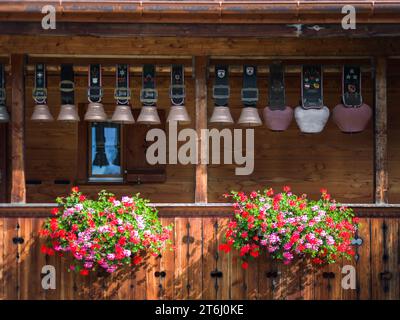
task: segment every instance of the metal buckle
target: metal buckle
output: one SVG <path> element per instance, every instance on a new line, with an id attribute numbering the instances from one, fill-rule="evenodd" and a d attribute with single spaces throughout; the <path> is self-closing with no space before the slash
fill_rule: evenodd
<path id="1" fill-rule="evenodd" d="M 257 102 L 259 98 L 259 92 L 258 88 L 242 88 L 241 91 L 241 100 L 244 102 Z M 245 93 L 255 93 L 255 97 L 244 97 Z"/>
<path id="2" fill-rule="evenodd" d="M 74 86 L 75 88 L 74 82 L 70 80 L 62 80 L 61 82 L 60 80 L 59 88 L 61 92 L 70 92 L 74 91 Z"/>
<path id="3" fill-rule="evenodd" d="M 143 88 L 142 90 L 141 88 L 140 101 L 143 103 L 156 103 L 158 99 L 158 93 L 157 89 L 149 88 Z M 150 95 L 151 95 L 151 97 L 147 97 Z"/>
<path id="4" fill-rule="evenodd" d="M 101 99 L 103 95 L 103 91 L 102 87 L 97 86 L 93 86 L 88 88 L 88 98 L 89 102 L 100 102 Z M 92 101 L 92 98 L 98 99 L 98 101 Z M 99 91 L 97 93 L 93 93 L 94 89 L 95 90 Z"/>
<path id="5" fill-rule="evenodd" d="M 45 88 L 34 88 L 32 91 L 32 96 L 35 102 L 40 104 L 45 102 L 47 98 L 47 89 Z"/>
<path id="6" fill-rule="evenodd" d="M 114 91 L 114 99 L 119 100 L 129 100 L 131 96 L 131 90 L 128 88 L 116 88 Z"/>
<path id="7" fill-rule="evenodd" d="M 216 99 L 228 99 L 230 96 L 230 87 L 227 85 L 214 85 L 213 88 L 213 98 Z M 218 89 L 219 90 L 221 90 L 224 92 L 225 89 L 225 94 L 217 94 Z"/>
<path id="8" fill-rule="evenodd" d="M 170 98 L 173 99 L 179 99 L 184 98 L 186 97 L 185 90 L 185 85 L 181 85 L 175 84 L 170 86 Z M 173 93 L 173 89 L 181 89 L 182 91 L 182 93 L 180 94 L 175 94 Z"/>

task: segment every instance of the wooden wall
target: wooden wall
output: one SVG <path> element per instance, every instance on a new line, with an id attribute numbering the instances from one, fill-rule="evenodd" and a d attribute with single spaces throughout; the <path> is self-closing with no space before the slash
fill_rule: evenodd
<path id="1" fill-rule="evenodd" d="M 299 263 L 288 266 L 272 261 L 264 254 L 258 260 L 250 262 L 248 270 L 241 270 L 241 262 L 237 252 L 226 253 L 216 251 L 229 218 L 219 217 L 161 218 L 164 224 L 174 223 L 173 240 L 177 250 L 165 252 L 161 258 L 150 258 L 137 270 L 106 277 L 94 274 L 86 277 L 67 272 L 68 261 L 64 258 L 44 256 L 40 251 L 42 240 L 38 239 L 38 231 L 43 221 L 42 218 L 3 218 L 0 221 L 0 299 L 201 299 L 379 299 L 400 299 L 398 265 L 400 248 L 398 240 L 400 219 L 394 218 L 362 218 L 359 235 L 363 240 L 362 245 L 356 248 L 359 259 L 351 262 L 345 261 L 316 270 L 310 270 L 308 265 Z M 348 264 L 356 266 L 357 290 L 344 290 L 341 286 L 342 277 L 341 266 Z M 56 270 L 56 290 L 44 290 L 41 285 L 41 270 L 44 265 L 53 265 Z M 211 276 L 212 271 L 222 271 L 222 277 L 216 278 Z M 13 239 L 17 237 L 23 238 L 23 244 L 14 244 Z M 157 277 L 157 272 L 165 272 L 165 277 Z"/>
<path id="2" fill-rule="evenodd" d="M 352 134 L 342 134 L 330 118 L 323 133 L 313 135 L 301 134 L 294 120 L 286 132 L 275 133 L 270 131 L 264 126 L 255 129 L 255 170 L 250 176 L 236 176 L 234 172 L 236 165 L 208 165 L 208 202 L 224 201 L 221 195 L 232 189 L 242 189 L 248 191 L 255 189 L 262 189 L 269 185 L 277 189 L 286 184 L 292 185 L 295 192 L 304 192 L 316 197 L 321 187 L 326 187 L 338 200 L 348 203 L 372 202 L 373 189 L 373 138 L 372 121 L 364 133 Z M 42 185 L 27 184 L 27 202 L 52 202 L 56 196 L 68 192 L 71 185 L 55 185 L 54 180 L 60 179 L 75 180 L 77 168 L 77 147 L 78 143 L 77 126 L 55 122 L 43 125 L 30 122 L 29 118 L 33 110 L 33 102 L 29 94 L 32 89 L 33 77 L 30 73 L 26 78 L 26 180 L 42 179 Z M 192 202 L 194 198 L 194 165 L 167 165 L 167 179 L 165 183 L 133 185 L 103 185 L 108 189 L 119 194 L 140 192 L 154 202 Z M 331 110 L 340 101 L 341 89 L 340 73 L 327 73 L 324 77 L 324 101 Z M 300 97 L 300 74 L 288 74 L 286 78 L 286 92 L 288 106 L 297 107 Z M 241 104 L 240 100 L 241 76 L 231 76 L 231 92 L 230 105 L 233 116 L 237 121 L 240 114 Z M 59 79 L 58 75 L 51 75 L 48 80 L 49 88 L 49 105 L 55 118 L 59 112 L 60 100 L 58 88 Z M 156 79 L 160 96 L 158 107 L 168 110 L 170 105 L 168 96 L 169 78 L 165 75 Z M 187 74 L 187 95 L 186 104 L 193 121 L 190 127 L 194 127 L 194 80 Z M 76 103 L 86 103 L 86 73 L 76 77 Z M 373 106 L 372 80 L 369 73 L 363 73 L 363 93 L 365 102 Z M 259 78 L 260 100 L 258 106 L 261 115 L 267 101 L 267 75 L 263 74 Z M 104 103 L 113 104 L 113 97 L 114 80 L 112 75 L 106 75 L 104 81 L 105 92 Z M 135 74 L 132 85 L 133 89 L 133 106 L 138 109 L 139 101 L 140 74 Z M 208 79 L 208 116 L 211 116 L 213 105 L 212 96 L 213 74 Z M 94 195 L 102 186 L 82 186 L 82 190 Z M 111 108 L 108 113 L 113 113 Z"/>
<path id="3" fill-rule="evenodd" d="M 400 125 L 400 108 L 399 110 L 400 94 L 399 90 L 400 86 L 400 60 L 389 60 L 387 73 L 388 77 L 387 83 L 388 87 L 388 94 L 387 98 L 388 102 L 388 122 L 387 126 L 388 144 L 388 166 L 389 186 L 388 195 L 389 203 L 400 203 Z"/>
<path id="4" fill-rule="evenodd" d="M 246 176 L 235 176 L 234 171 L 235 165 L 228 166 L 224 165 L 209 166 L 209 201 L 223 201 L 221 194 L 232 189 L 250 191 L 254 189 L 262 189 L 268 186 L 279 189 L 284 185 L 291 185 L 295 192 L 306 193 L 313 197 L 318 196 L 319 190 L 325 186 L 338 200 L 347 203 L 360 203 L 372 201 L 373 187 L 373 138 L 372 121 L 364 132 L 355 134 L 345 134 L 340 131 L 330 118 L 323 132 L 318 134 L 304 134 L 300 132 L 294 119 L 287 131 L 283 132 L 271 132 L 264 126 L 255 129 L 255 169 L 252 175 Z M 324 102 L 331 111 L 340 102 L 341 92 L 341 74 L 325 73 L 324 78 Z M 299 105 L 301 93 L 300 74 L 290 74 L 285 77 L 286 99 L 288 106 L 295 107 Z M 237 120 L 241 112 L 240 91 L 242 80 L 239 76 L 230 80 L 232 86 L 230 103 L 233 117 Z M 366 103 L 373 107 L 371 74 L 363 73 L 363 98 Z M 258 83 L 260 94 L 258 106 L 260 113 L 267 103 L 267 78 L 262 76 Z M 212 108 L 212 101 L 209 99 L 209 113 Z"/>
<path id="5" fill-rule="evenodd" d="M 26 174 L 27 180 L 39 179 L 44 182 L 40 185 L 27 185 L 27 202 L 53 202 L 56 196 L 68 192 L 72 185 L 54 185 L 54 179 L 66 179 L 72 182 L 76 179 L 77 166 L 78 138 L 77 124 L 67 124 L 57 121 L 47 124 L 40 124 L 34 123 L 29 120 L 33 110 L 33 100 L 28 94 L 26 100 Z M 160 184 L 120 185 L 89 186 L 91 185 L 81 186 L 83 191 L 93 195 L 103 188 L 107 189 L 119 195 L 139 192 L 157 202 L 192 202 L 194 198 L 194 165 L 172 165 L 167 167 L 167 182 Z M 54 117 L 57 117 L 60 108 L 59 77 L 54 75 L 48 78 L 49 90 L 48 104 Z M 159 90 L 159 99 L 158 108 L 168 111 L 170 106 L 169 94 L 169 76 L 157 77 L 157 86 Z M 113 110 L 113 92 L 115 84 L 115 78 L 111 75 L 103 77 L 104 93 L 103 102 L 112 107 L 107 112 L 111 117 Z M 75 99 L 77 104 L 87 102 L 87 80 L 86 75 L 81 75 L 75 78 L 76 86 L 76 92 Z M 186 102 L 190 115 L 194 120 L 194 102 L 193 79 L 188 75 L 187 80 L 187 97 Z M 141 75 L 136 73 L 130 86 L 133 90 L 133 108 L 140 108 L 139 92 L 141 85 Z M 32 76 L 27 76 L 26 81 L 27 92 L 31 92 L 33 83 Z"/>

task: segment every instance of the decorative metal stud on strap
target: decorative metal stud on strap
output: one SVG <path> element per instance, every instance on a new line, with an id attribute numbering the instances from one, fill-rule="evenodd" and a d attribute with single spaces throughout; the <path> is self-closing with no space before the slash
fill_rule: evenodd
<path id="1" fill-rule="evenodd" d="M 7 123 L 9 120 L 9 116 L 6 105 L 6 93 L 5 80 L 4 65 L 0 63 L 0 123 Z"/>
<path id="2" fill-rule="evenodd" d="M 318 133 L 322 131 L 329 117 L 329 109 L 323 105 L 323 86 L 322 69 L 320 65 L 304 65 L 302 69 L 302 86 L 301 90 L 302 98 L 302 105 L 295 108 L 295 115 L 296 121 L 302 133 Z"/>
<path id="3" fill-rule="evenodd" d="M 74 73 L 72 64 L 61 64 L 61 79 L 59 87 L 61 94 L 61 108 L 57 120 L 61 121 L 70 122 L 76 122 L 80 120 L 76 107 L 74 103 L 74 87 L 75 89 L 74 80 Z"/>
<path id="4" fill-rule="evenodd" d="M 346 65 L 343 66 L 342 81 L 342 89 L 343 95 L 342 97 L 343 103 L 336 106 L 333 111 L 333 120 L 342 132 L 351 133 L 360 132 L 364 130 L 372 116 L 372 109 L 367 104 L 363 103 L 361 92 L 361 68 L 358 66 L 350 66 Z"/>
<path id="5" fill-rule="evenodd" d="M 97 122 L 102 122 L 107 121 L 107 116 L 104 110 L 103 104 L 101 104 L 101 100 L 103 95 L 102 85 L 102 81 L 101 64 L 90 64 L 88 72 L 88 99 L 89 103 L 87 111 L 84 118 L 86 121 Z"/>
<path id="6" fill-rule="evenodd" d="M 229 66 L 223 65 L 215 65 L 215 80 L 213 88 L 214 108 L 213 113 L 209 121 L 211 123 L 222 125 L 229 125 L 234 123 L 233 119 L 230 112 L 228 105 L 228 101 L 230 96 L 229 77 Z"/>
<path id="7" fill-rule="evenodd" d="M 134 119 L 129 102 L 131 97 L 131 93 L 129 83 L 129 64 L 117 64 L 116 69 L 116 87 L 114 91 L 114 97 L 117 102 L 116 108 L 112 117 L 112 121 L 123 124 L 132 124 L 135 122 Z"/>
<path id="8" fill-rule="evenodd" d="M 36 104 L 31 118 L 32 121 L 43 122 L 47 122 L 55 120 L 51 114 L 47 105 L 46 70 L 45 64 L 35 64 L 35 70 L 34 87 L 32 93 L 33 98 Z"/>
<path id="9" fill-rule="evenodd" d="M 157 110 L 156 104 L 158 99 L 158 92 L 155 87 L 155 66 L 150 64 L 143 65 L 142 82 L 142 87 L 141 92 L 140 99 L 142 103 L 142 108 L 137 121 L 140 123 L 150 125 L 156 125 L 161 123 Z"/>
<path id="10" fill-rule="evenodd" d="M 253 127 L 262 125 L 262 122 L 258 113 L 257 106 L 258 99 L 259 93 L 257 86 L 257 67 L 253 66 L 245 65 L 243 68 L 243 87 L 241 93 L 241 99 L 244 105 L 238 123 L 239 125 Z"/>
<path id="11" fill-rule="evenodd" d="M 283 65 L 279 62 L 275 62 L 270 65 L 269 70 L 269 105 L 264 110 L 264 118 L 266 125 L 270 130 L 275 131 L 282 131 L 286 130 L 289 126 L 293 118 L 293 111 L 291 107 L 285 106 L 285 94 L 284 73 L 284 69 Z"/>
<path id="12" fill-rule="evenodd" d="M 170 97 L 172 106 L 171 107 L 169 114 L 167 118 L 167 122 L 174 121 L 182 124 L 186 124 L 190 123 L 190 118 L 184 105 L 185 101 L 185 94 L 184 73 L 184 69 L 183 65 L 172 65 L 171 70 L 171 76 Z"/>

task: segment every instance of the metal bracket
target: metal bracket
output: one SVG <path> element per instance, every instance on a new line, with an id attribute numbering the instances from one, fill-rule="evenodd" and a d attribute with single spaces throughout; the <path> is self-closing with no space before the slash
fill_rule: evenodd
<path id="1" fill-rule="evenodd" d="M 20 237 L 14 237 L 12 240 L 14 244 L 23 244 L 24 242 L 24 238 Z"/>
<path id="2" fill-rule="evenodd" d="M 164 278 L 166 276 L 166 272 L 164 271 L 158 272 L 160 271 L 156 271 L 154 275 L 155 277 L 159 277 Z"/>
<path id="3" fill-rule="evenodd" d="M 362 238 L 358 237 L 359 238 L 354 238 L 351 243 L 353 245 L 357 246 L 361 246 L 363 242 Z"/>
<path id="4" fill-rule="evenodd" d="M 216 269 L 210 273 L 210 276 L 214 278 L 221 278 L 223 275 L 223 273 L 217 269 Z"/>

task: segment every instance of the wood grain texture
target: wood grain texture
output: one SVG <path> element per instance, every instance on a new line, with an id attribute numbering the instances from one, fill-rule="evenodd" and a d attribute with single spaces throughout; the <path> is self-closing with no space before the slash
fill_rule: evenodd
<path id="1" fill-rule="evenodd" d="M 310 268 L 307 261 L 299 261 L 293 265 L 285 266 L 280 262 L 273 261 L 264 252 L 257 260 L 249 261 L 249 267 L 246 271 L 241 268 L 241 259 L 235 250 L 227 254 L 220 252 L 215 260 L 216 244 L 221 242 L 223 230 L 228 220 L 222 217 L 190 218 L 163 218 L 163 224 L 169 224 L 174 221 L 174 242 L 177 249 L 163 253 L 161 258 L 153 257 L 145 259 L 143 264 L 134 269 L 111 275 L 99 273 L 84 277 L 67 271 L 71 258 L 50 257 L 44 256 L 40 251 L 42 240 L 38 239 L 38 231 L 44 219 L 32 218 L 0 218 L 1 241 L 0 274 L 1 287 L 0 292 L 2 299 L 137 299 L 304 299 L 363 299 L 400 299 L 398 270 L 399 248 L 399 219 L 370 218 L 362 219 L 358 236 L 363 239 L 362 245 L 357 248 L 358 260 L 344 261 L 320 269 Z M 41 286 L 41 267 L 46 264 L 56 267 L 56 290 L 43 290 Z M 356 289 L 344 290 L 340 284 L 344 275 L 341 272 L 343 265 L 356 265 Z M 215 270 L 215 265 L 222 273 L 222 277 L 217 279 L 217 287 L 215 287 L 215 278 L 210 277 L 210 271 Z M 24 242 L 18 246 L 11 240 L 18 235 L 24 238 Z M 155 271 L 165 271 L 165 278 L 160 278 L 155 276 Z M 214 222 L 218 222 L 218 229 L 214 228 Z"/>
<path id="2" fill-rule="evenodd" d="M 202 136 L 202 131 L 207 128 L 207 84 L 206 75 L 208 63 L 208 58 L 205 56 L 200 56 L 198 57 L 194 57 L 195 79 L 195 98 L 196 130 L 198 140 L 197 147 L 199 151 L 198 162 L 196 166 L 195 187 L 195 202 L 207 202 L 208 197 L 207 193 L 208 189 L 207 184 L 208 179 L 207 174 L 207 165 L 205 164 L 206 150 L 205 146 L 207 142 L 204 136 Z"/>
<path id="3" fill-rule="evenodd" d="M 0 43 L 4 44 L 0 48 L 0 54 L 9 54 L 15 52 L 24 52 L 28 54 L 41 54 L 46 53 L 68 55 L 68 54 L 97 56 L 100 52 L 104 55 L 115 55 L 116 51 L 120 55 L 152 55 L 197 56 L 213 55 L 218 56 L 277 56 L 325 56 L 333 57 L 338 56 L 346 57 L 351 56 L 396 55 L 400 55 L 400 44 L 389 37 L 384 37 L 368 39 L 344 38 L 339 41 L 333 41 L 329 38 L 315 39 L 282 38 L 264 39 L 255 37 L 247 38 L 221 37 L 208 38 L 196 37 L 113 37 L 80 36 L 68 37 L 66 42 L 66 37 L 45 35 L 41 37 L 41 41 L 37 41 L 37 36 L 11 35 L 0 35 Z"/>
<path id="4" fill-rule="evenodd" d="M 12 98 L 11 121 L 10 125 L 11 149 L 11 202 L 22 203 L 26 201 L 25 174 L 25 142 L 24 138 L 25 126 L 25 105 L 24 101 L 25 97 L 24 68 L 24 55 L 20 54 L 14 54 L 10 56 L 11 72 Z"/>
<path id="5" fill-rule="evenodd" d="M 388 203 L 388 198 L 387 192 L 388 190 L 388 176 L 387 141 L 387 65 L 387 61 L 386 57 L 378 57 L 376 60 L 375 87 L 375 130 L 374 134 L 375 140 L 375 203 Z"/>

